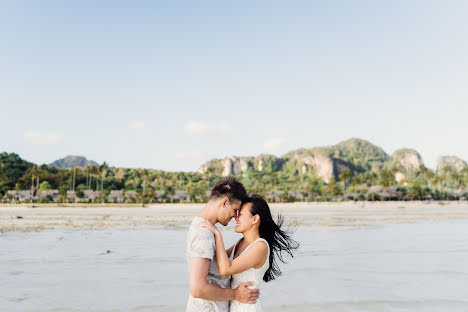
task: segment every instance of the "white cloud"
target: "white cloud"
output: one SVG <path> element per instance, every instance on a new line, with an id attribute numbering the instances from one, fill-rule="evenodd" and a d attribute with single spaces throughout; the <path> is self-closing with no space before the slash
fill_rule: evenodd
<path id="1" fill-rule="evenodd" d="M 145 127 L 146 125 L 147 124 L 143 121 L 133 121 L 130 126 L 131 129 L 141 129 Z"/>
<path id="2" fill-rule="evenodd" d="M 285 138 L 267 138 L 263 143 L 263 148 L 269 152 L 278 152 L 286 145 L 287 141 Z"/>
<path id="3" fill-rule="evenodd" d="M 205 153 L 198 151 L 191 151 L 189 152 L 177 152 L 174 154 L 175 158 L 180 160 L 191 159 L 198 159 L 203 158 L 205 157 Z"/>
<path id="4" fill-rule="evenodd" d="M 23 139 L 28 143 L 34 145 L 51 145 L 57 143 L 61 138 L 61 136 L 56 133 L 52 132 L 48 133 L 45 133 L 37 131 L 29 131 L 24 134 Z"/>
<path id="5" fill-rule="evenodd" d="M 194 136 L 217 135 L 225 135 L 230 133 L 232 129 L 227 123 L 223 122 L 217 125 L 195 121 L 190 121 L 185 125 L 184 129 L 185 133 L 190 136 Z"/>

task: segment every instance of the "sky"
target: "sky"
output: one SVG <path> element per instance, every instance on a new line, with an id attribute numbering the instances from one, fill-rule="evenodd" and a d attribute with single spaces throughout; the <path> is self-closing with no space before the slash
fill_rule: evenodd
<path id="1" fill-rule="evenodd" d="M 293 149 L 332 145 L 352 137 L 362 138 L 382 148 L 389 154 L 400 148 L 414 148 L 420 153 L 426 166 L 435 168 L 438 155 L 455 155 L 468 161 L 468 145 L 465 140 L 468 131 L 468 2 L 463 0 L 339 1 L 14 1 L 0 0 L 0 152 L 13 152 L 34 163 L 48 163 L 68 155 L 81 155 L 100 163 L 105 161 L 112 166 L 137 168 L 141 167 L 174 171 L 195 171 L 207 160 L 232 156 L 254 156 L 264 153 L 280 156 Z"/>

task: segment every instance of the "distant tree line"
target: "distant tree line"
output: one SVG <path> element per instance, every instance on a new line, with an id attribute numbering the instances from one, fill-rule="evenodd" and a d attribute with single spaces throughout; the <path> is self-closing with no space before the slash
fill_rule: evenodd
<path id="1" fill-rule="evenodd" d="M 42 202 L 54 201 L 63 202 L 69 201 L 70 194 L 74 194 L 74 201 L 84 200 L 87 192 L 92 191 L 98 196 L 92 200 L 98 202 L 107 202 L 112 191 L 121 190 L 123 195 L 128 194 L 125 201 L 146 202 L 163 202 L 178 201 L 203 202 L 207 200 L 208 193 L 214 183 L 223 177 L 209 171 L 203 174 L 194 172 L 168 172 L 159 170 L 118 168 L 109 166 L 105 163 L 99 166 L 90 166 L 83 168 L 60 169 L 46 165 L 37 165 L 23 160 L 15 153 L 0 153 L 0 201 L 5 202 L 15 201 L 11 191 L 28 190 L 32 196 L 31 201 Z M 264 196 L 271 202 L 306 201 L 381 200 L 468 200 L 468 169 L 458 170 L 448 167 L 436 172 L 425 167 L 405 173 L 404 179 L 397 182 L 394 175 L 402 169 L 396 168 L 391 170 L 383 169 L 376 171 L 357 172 L 347 169 L 326 183 L 311 172 L 302 174 L 296 170 L 285 170 L 275 171 L 275 167 L 267 167 L 261 171 L 250 169 L 236 174 L 250 192 L 254 192 Z M 56 198 L 40 196 L 50 190 L 56 190 Z M 185 196 L 177 197 L 177 191 Z"/>

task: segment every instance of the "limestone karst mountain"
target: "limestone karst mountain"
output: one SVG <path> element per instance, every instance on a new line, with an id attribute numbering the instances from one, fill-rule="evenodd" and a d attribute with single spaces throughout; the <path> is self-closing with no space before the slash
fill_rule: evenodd
<path id="1" fill-rule="evenodd" d="M 276 171 L 280 170 L 283 164 L 284 160 L 275 156 L 263 154 L 256 157 L 229 157 L 222 159 L 217 159 L 211 160 L 202 165 L 198 171 L 200 173 L 208 173 L 221 175 L 226 176 L 239 173 L 245 171 L 249 169 L 253 169 L 258 171 L 262 171 L 266 170 L 271 171 Z"/>
<path id="2" fill-rule="evenodd" d="M 423 162 L 421 157 L 417 151 L 413 149 L 404 148 L 395 151 L 392 155 L 391 160 L 389 166 L 391 168 L 396 168 L 402 171 L 407 171 L 416 170 L 423 166 Z"/>
<path id="3" fill-rule="evenodd" d="M 458 157 L 454 156 L 439 156 L 437 160 L 437 172 L 441 171 L 442 170 L 447 167 L 453 169 L 457 171 L 460 171 L 467 167 L 467 163 L 463 160 Z"/>
<path id="4" fill-rule="evenodd" d="M 424 167 L 423 159 L 416 150 L 407 148 L 398 149 L 390 156 L 381 148 L 368 141 L 357 138 L 352 138 L 334 145 L 323 147 L 304 148 L 291 151 L 280 157 L 272 155 L 261 155 L 254 157 L 239 157 L 235 156 L 222 159 L 216 159 L 206 162 L 200 167 L 199 172 L 206 174 L 215 174 L 225 176 L 242 172 L 248 170 L 254 170 L 266 172 L 280 172 L 286 175 L 315 175 L 328 184 L 331 178 L 338 178 L 346 169 L 353 173 L 372 172 L 378 172 L 383 169 L 390 170 L 395 175 L 395 179 L 399 182 L 405 179 L 407 175 Z M 459 171 L 467 167 L 467 162 L 455 156 L 444 156 L 438 158 L 437 170 L 447 167 Z"/>
<path id="5" fill-rule="evenodd" d="M 408 175 L 424 166 L 422 159 L 419 153 L 413 149 L 404 148 L 397 150 L 393 153 L 391 158 L 387 166 L 388 169 L 396 171 L 394 177 L 397 182 L 400 182 L 406 179 Z"/>
<path id="6" fill-rule="evenodd" d="M 324 147 L 317 147 L 309 149 L 300 149 L 289 152 L 281 157 L 277 157 L 272 155 L 260 155 L 256 157 L 231 157 L 212 160 L 202 165 L 199 170 L 200 173 L 211 173 L 226 176 L 232 174 L 236 174 L 251 169 L 262 171 L 272 172 L 283 171 L 293 175 L 310 173 L 315 174 L 325 182 L 328 183 L 332 177 L 337 177 L 347 169 L 356 172 L 377 171 L 381 169 L 390 158 L 381 148 L 365 140 L 353 138 L 332 146 Z"/>

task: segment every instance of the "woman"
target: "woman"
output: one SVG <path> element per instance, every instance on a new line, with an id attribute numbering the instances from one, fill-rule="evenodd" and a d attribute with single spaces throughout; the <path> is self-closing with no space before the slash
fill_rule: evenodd
<path id="1" fill-rule="evenodd" d="M 214 233 L 216 244 L 216 254 L 219 270 L 221 275 L 232 275 L 231 287 L 235 288 L 241 283 L 250 281 L 254 282 L 253 288 L 258 288 L 262 279 L 266 282 L 273 280 L 281 274 L 277 259 L 284 262 L 282 253 L 286 252 L 293 257 L 292 251 L 299 248 L 299 244 L 291 238 L 289 234 L 281 229 L 283 222 L 283 218 L 279 214 L 277 223 L 274 222 L 268 205 L 264 199 L 258 195 L 253 195 L 241 208 L 236 218 L 237 224 L 235 231 L 244 235 L 234 246 L 225 251 L 223 239 L 221 234 L 215 226 L 208 222 L 202 222 L 199 226 L 208 228 Z M 230 308 L 230 312 L 253 311 L 261 311 L 260 301 L 255 304 L 245 304 L 235 301 L 231 301 Z"/>

